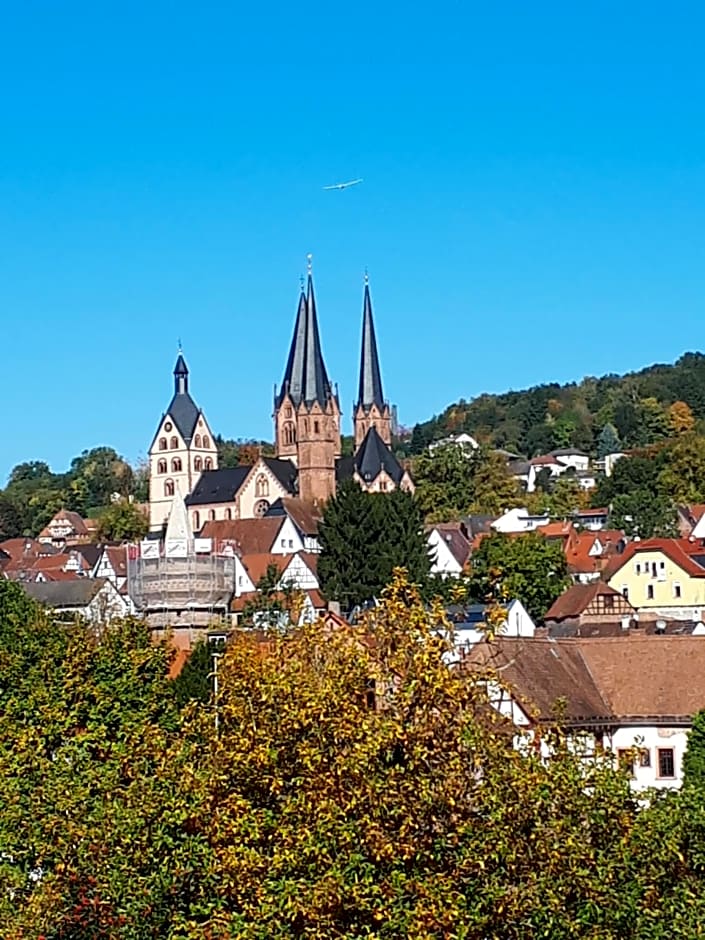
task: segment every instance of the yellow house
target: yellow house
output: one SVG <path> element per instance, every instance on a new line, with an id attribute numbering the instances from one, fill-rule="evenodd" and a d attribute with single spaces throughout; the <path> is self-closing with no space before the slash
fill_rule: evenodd
<path id="1" fill-rule="evenodd" d="M 655 538 L 647 540 L 631 542 L 622 554 L 614 557 L 605 574 L 610 586 L 624 595 L 639 612 L 678 619 L 702 619 L 705 602 L 705 548 L 696 543 L 680 539 Z"/>

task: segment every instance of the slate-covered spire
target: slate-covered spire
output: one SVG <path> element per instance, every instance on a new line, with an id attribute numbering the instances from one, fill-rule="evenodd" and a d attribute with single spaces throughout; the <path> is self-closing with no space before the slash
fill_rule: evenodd
<path id="1" fill-rule="evenodd" d="M 373 405 L 377 405 L 381 413 L 384 408 L 384 400 L 378 352 L 373 319 L 368 279 L 365 274 L 362 341 L 358 398 L 357 407 L 361 407 L 367 411 Z"/>
<path id="2" fill-rule="evenodd" d="M 180 348 L 174 371 L 175 385 L 175 394 L 184 394 L 188 393 L 188 381 L 189 371 L 184 359 Z"/>
<path id="3" fill-rule="evenodd" d="M 287 392 L 296 406 L 304 402 L 309 406 L 317 401 L 323 409 L 332 395 L 332 391 L 322 356 L 311 268 L 311 260 L 309 255 L 307 287 L 306 293 L 301 292 L 293 338 L 279 398 L 279 404 Z"/>

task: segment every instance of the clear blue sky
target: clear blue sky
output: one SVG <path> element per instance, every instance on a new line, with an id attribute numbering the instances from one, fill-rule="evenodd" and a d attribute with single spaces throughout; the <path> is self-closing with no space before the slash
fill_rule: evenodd
<path id="1" fill-rule="evenodd" d="M 460 397 L 670 361 L 705 339 L 705 72 L 701 64 L 705 9 L 700 3 L 620 2 L 382 3 L 44 2 L 3 3 L 0 41 L 0 289 L 3 428 L 0 479 L 20 460 L 44 459 L 60 471 L 84 448 L 108 443 L 132 460 L 145 452 L 171 391 L 178 336 L 182 338 L 194 396 L 216 432 L 233 437 L 271 437 L 272 385 L 282 377 L 306 252 L 312 251 L 323 345 L 330 376 L 339 383 L 348 424 L 357 377 L 363 270 L 369 267 L 386 392 L 406 425 L 425 419 Z M 365 183 L 346 192 L 323 192 L 322 185 L 361 175 Z"/>

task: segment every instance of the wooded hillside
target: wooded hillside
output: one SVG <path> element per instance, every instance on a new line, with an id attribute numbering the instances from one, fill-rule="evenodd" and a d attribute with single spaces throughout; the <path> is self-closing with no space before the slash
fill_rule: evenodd
<path id="1" fill-rule="evenodd" d="M 705 354 L 688 352 L 672 365 L 658 364 L 633 373 L 584 378 L 581 382 L 567 384 L 547 383 L 527 389 L 499 394 L 483 394 L 469 401 L 462 400 L 449 406 L 443 413 L 415 426 L 409 446 L 409 453 L 419 453 L 432 441 L 463 432 L 469 433 L 481 443 L 529 456 L 545 453 L 557 448 L 573 446 L 597 456 L 612 449 L 641 447 L 694 427 L 705 430 Z"/>

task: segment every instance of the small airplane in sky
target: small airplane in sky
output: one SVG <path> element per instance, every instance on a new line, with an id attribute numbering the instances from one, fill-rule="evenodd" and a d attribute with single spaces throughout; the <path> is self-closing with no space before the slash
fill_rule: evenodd
<path id="1" fill-rule="evenodd" d="M 362 178 L 356 179 L 331 185 L 325 186 L 322 188 L 325 190 L 342 190 L 355 185 L 359 184 L 363 182 Z"/>

